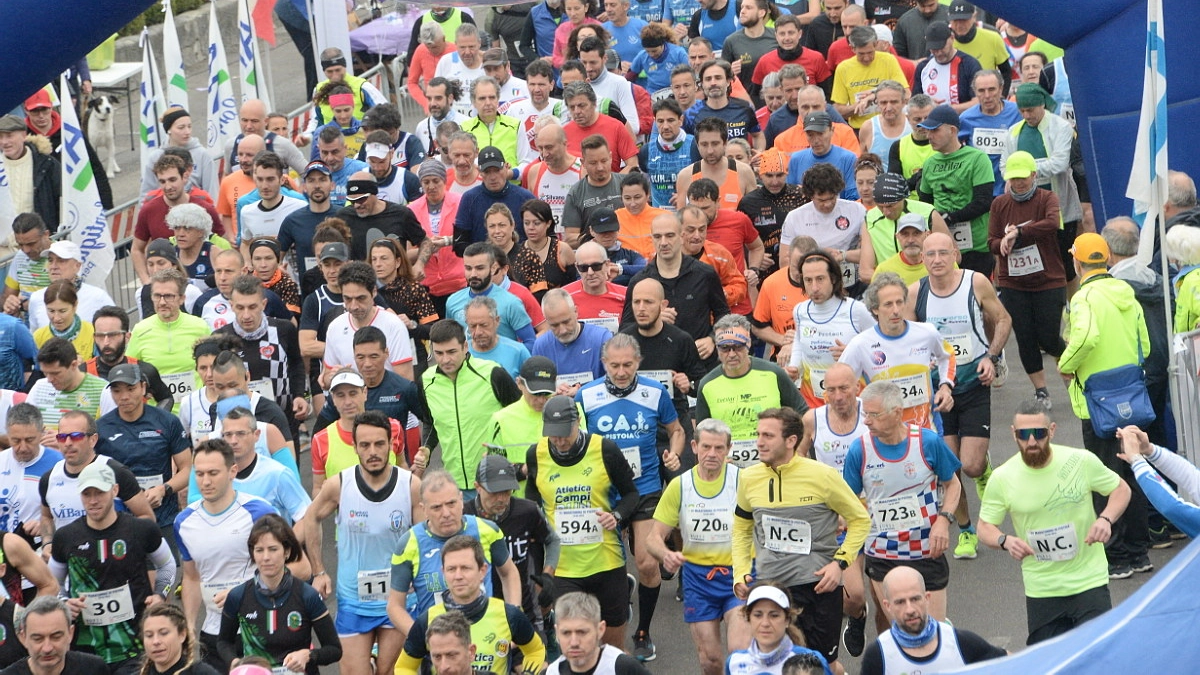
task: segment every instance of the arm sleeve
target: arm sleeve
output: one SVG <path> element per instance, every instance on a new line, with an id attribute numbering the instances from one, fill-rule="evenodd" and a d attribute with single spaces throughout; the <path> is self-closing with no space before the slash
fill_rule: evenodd
<path id="1" fill-rule="evenodd" d="M 1194 466 L 1186 459 L 1160 446 L 1154 446 L 1153 451 L 1148 458 L 1151 464 L 1167 478 L 1175 484 L 1181 496 L 1194 503 L 1200 504 L 1200 469 Z"/>
<path id="2" fill-rule="evenodd" d="M 639 493 L 634 481 L 632 470 L 620 450 L 612 440 L 604 439 L 602 443 L 602 455 L 606 470 L 614 488 L 620 496 L 620 501 L 615 510 L 622 522 L 628 522 L 635 512 L 639 499 Z"/>
<path id="3" fill-rule="evenodd" d="M 161 595 L 174 585 L 177 567 L 173 554 L 167 541 L 159 535 L 159 547 L 150 555 L 150 559 L 156 570 L 154 592 Z"/>
<path id="4" fill-rule="evenodd" d="M 412 625 L 404 643 L 402 659 L 406 656 L 412 659 L 419 666 L 421 660 L 425 658 L 428 654 L 426 643 L 426 631 L 428 619 L 428 612 L 424 612 L 419 617 L 415 617 Z"/>
<path id="5" fill-rule="evenodd" d="M 1200 507 L 1184 502 L 1165 482 L 1155 469 L 1145 459 L 1134 462 L 1132 466 L 1137 481 L 1143 490 L 1147 498 L 1156 509 L 1173 524 L 1190 537 L 1194 537 L 1200 534 Z"/>
<path id="6" fill-rule="evenodd" d="M 539 522 L 535 529 L 535 533 L 538 538 L 542 539 L 545 553 L 544 565 L 551 567 L 557 568 L 561 554 L 561 539 L 555 530 L 549 527 L 549 524 L 543 511 L 539 508 L 538 513 Z"/>
<path id="7" fill-rule="evenodd" d="M 521 399 L 522 395 L 513 378 L 503 367 L 492 369 L 491 378 L 491 383 L 493 392 L 497 400 L 505 407 Z"/>
<path id="8" fill-rule="evenodd" d="M 861 468 L 863 463 L 863 447 L 861 438 L 852 441 L 845 456 L 842 472 L 842 477 L 855 494 L 861 494 L 863 491 Z"/>
<path id="9" fill-rule="evenodd" d="M 736 507 L 734 511 L 732 541 L 733 577 L 735 583 L 743 583 L 746 577 L 752 571 L 752 559 L 754 524 L 752 512 L 749 501 L 744 489 L 745 483 L 740 482 L 738 486 Z"/>
<path id="10" fill-rule="evenodd" d="M 125 466 L 114 460 L 110 460 L 110 466 L 114 471 L 118 486 L 118 497 L 123 501 L 127 501 L 137 496 L 142 491 L 133 473 Z"/>
<path id="11" fill-rule="evenodd" d="M 1086 287 L 1075 294 L 1070 303 L 1070 311 L 1069 334 L 1066 348 L 1059 359 L 1059 371 L 1073 375 L 1100 340 L 1099 326 L 1095 325 L 1095 316 L 1089 304 L 1090 294 Z M 1071 386 L 1076 386 L 1074 381 Z"/>
<path id="12" fill-rule="evenodd" d="M 506 616 L 512 638 L 524 656 L 522 671 L 531 675 L 539 672 L 546 659 L 546 647 L 534 629 L 533 625 L 520 608 L 510 605 L 506 605 Z"/>
<path id="13" fill-rule="evenodd" d="M 991 204 L 994 198 L 994 181 L 974 186 L 972 200 L 966 205 L 960 209 L 947 214 L 947 220 L 953 222 L 969 221 L 989 212 Z M 925 193 L 921 192 L 923 202 Z"/>
<path id="14" fill-rule="evenodd" d="M 312 630 L 321 646 L 310 650 L 310 659 L 320 666 L 328 665 L 339 662 L 342 657 L 342 646 L 336 630 L 332 616 L 321 604 L 324 614 L 312 622 Z"/>
<path id="15" fill-rule="evenodd" d="M 1006 650 L 992 645 L 975 633 L 955 628 L 954 630 L 961 654 L 967 664 L 971 664 L 992 659 L 1001 658 L 1007 655 Z"/>
<path id="16" fill-rule="evenodd" d="M 302 355 L 299 346 L 297 329 L 289 323 L 284 331 L 284 342 L 283 347 L 288 360 L 288 376 L 290 384 L 290 393 L 292 398 L 305 396 L 307 391 L 308 379 L 305 372 L 305 360 Z"/>
<path id="17" fill-rule="evenodd" d="M 244 585 L 232 589 L 227 596 L 222 609 L 221 621 L 217 647 L 222 662 L 228 664 L 241 655 L 241 643 L 239 635 L 239 623 L 235 608 L 239 606 L 246 587 Z"/>
<path id="18" fill-rule="evenodd" d="M 860 669 L 860 675 L 884 675 L 882 654 L 878 642 L 874 642 L 867 647 L 863 656 Z"/>

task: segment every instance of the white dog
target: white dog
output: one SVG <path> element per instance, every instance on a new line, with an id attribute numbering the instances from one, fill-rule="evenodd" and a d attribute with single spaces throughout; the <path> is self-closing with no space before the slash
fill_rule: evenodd
<path id="1" fill-rule="evenodd" d="M 88 122 L 88 137 L 97 154 L 102 158 L 106 171 L 110 174 L 120 173 L 121 169 L 117 163 L 116 156 L 114 130 L 114 105 L 120 103 L 117 95 L 100 95 L 90 100 L 88 106 L 91 111 Z"/>

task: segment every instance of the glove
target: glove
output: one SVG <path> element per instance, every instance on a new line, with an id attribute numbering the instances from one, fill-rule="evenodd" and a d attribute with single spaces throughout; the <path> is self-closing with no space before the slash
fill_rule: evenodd
<path id="1" fill-rule="evenodd" d="M 553 576 L 548 574 L 543 573 L 532 576 L 533 580 L 543 589 L 539 592 L 537 599 L 539 606 L 544 607 L 552 607 L 559 594 L 557 590 L 556 583 Z"/>

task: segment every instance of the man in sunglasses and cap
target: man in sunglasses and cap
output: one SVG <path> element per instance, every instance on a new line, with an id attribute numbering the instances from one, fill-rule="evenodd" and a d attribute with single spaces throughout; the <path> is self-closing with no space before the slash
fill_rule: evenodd
<path id="1" fill-rule="evenodd" d="M 336 215 L 345 221 L 351 230 L 351 259 L 366 261 L 369 247 L 375 240 L 387 237 L 394 238 L 404 245 L 410 264 L 417 263 L 420 248 L 427 239 L 424 228 L 409 207 L 379 198 L 379 186 L 374 176 L 368 171 L 363 170 L 351 175 L 346 187 L 347 203 Z"/>
<path id="2" fill-rule="evenodd" d="M 1019 453 L 994 470 L 980 508 L 978 530 L 981 543 L 1002 550 L 1021 563 L 1025 590 L 1029 645 L 1052 638 L 1106 612 L 1112 605 L 1108 586 L 1111 568 L 1103 548 L 1113 535 L 1113 523 L 1120 520 L 1130 500 L 1130 486 L 1090 451 L 1053 444 L 1056 427 L 1047 408 L 1037 399 L 1029 399 L 1018 406 L 1011 428 Z M 1010 534 L 1000 529 L 1011 514 L 1014 531 Z"/>

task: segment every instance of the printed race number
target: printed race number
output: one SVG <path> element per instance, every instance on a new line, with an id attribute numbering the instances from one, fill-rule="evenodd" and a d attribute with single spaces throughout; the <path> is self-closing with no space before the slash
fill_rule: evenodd
<path id="1" fill-rule="evenodd" d="M 108 590 L 91 592 L 86 594 L 86 602 L 83 614 L 84 624 L 91 626 L 106 626 L 129 621 L 135 618 L 134 606 L 128 583 L 120 587 Z"/>
<path id="2" fill-rule="evenodd" d="M 603 534 L 595 508 L 561 508 L 555 510 L 555 516 L 557 523 L 557 530 L 563 545 L 581 545 L 602 543 Z"/>

